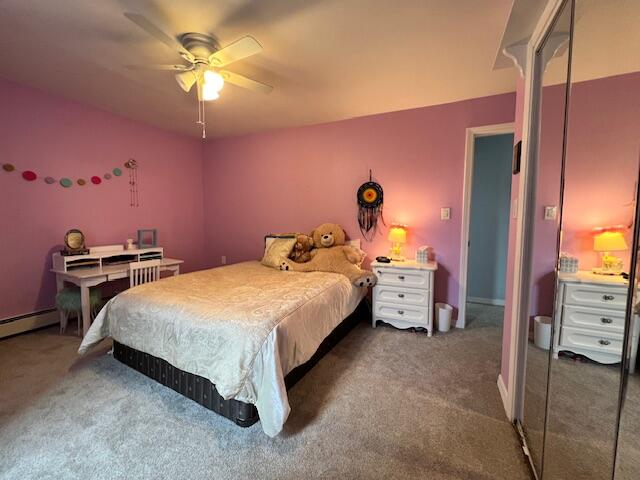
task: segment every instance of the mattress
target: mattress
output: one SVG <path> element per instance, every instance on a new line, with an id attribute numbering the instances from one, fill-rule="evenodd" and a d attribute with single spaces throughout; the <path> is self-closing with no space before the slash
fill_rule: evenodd
<path id="1" fill-rule="evenodd" d="M 279 433 L 290 411 L 284 378 L 291 371 L 311 358 L 322 342 L 339 323 L 353 312 L 366 293 L 366 289 L 355 287 L 343 275 L 320 272 L 284 272 L 264 266 L 257 262 L 244 262 L 238 264 L 171 277 L 129 289 L 110 300 L 95 319 L 80 347 L 80 354 L 109 335 L 118 343 L 163 360 L 180 370 L 209 380 L 224 400 L 232 399 L 255 405 L 260 417 L 263 430 L 272 437 Z"/>
<path id="2" fill-rule="evenodd" d="M 254 405 L 233 399 L 225 400 L 218 392 L 215 386 L 206 378 L 186 372 L 175 367 L 164 360 L 150 355 L 114 341 L 114 358 L 143 374 L 168 387 L 188 398 L 243 427 L 248 427 L 259 421 L 259 413 Z M 306 362 L 296 367 L 285 376 L 285 383 L 288 391 L 308 372 L 341 340 L 354 328 L 357 323 L 370 318 L 370 311 L 362 301 L 359 308 L 333 330 L 329 336 L 325 338 L 314 355 Z"/>

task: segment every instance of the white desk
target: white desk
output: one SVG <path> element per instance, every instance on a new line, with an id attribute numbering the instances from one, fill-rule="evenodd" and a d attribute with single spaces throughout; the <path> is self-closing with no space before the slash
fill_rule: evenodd
<path id="1" fill-rule="evenodd" d="M 129 266 L 127 262 L 122 264 L 84 268 L 67 271 L 55 269 L 50 270 L 56 274 L 57 290 L 58 292 L 62 290 L 66 281 L 80 287 L 82 310 L 83 336 L 86 335 L 91 323 L 89 288 L 107 282 L 121 279 L 128 278 L 129 274 Z M 167 258 L 163 258 L 160 270 L 172 272 L 174 276 L 179 274 L 180 266 L 184 261 L 182 260 Z M 64 314 L 60 312 L 61 322 Z"/>

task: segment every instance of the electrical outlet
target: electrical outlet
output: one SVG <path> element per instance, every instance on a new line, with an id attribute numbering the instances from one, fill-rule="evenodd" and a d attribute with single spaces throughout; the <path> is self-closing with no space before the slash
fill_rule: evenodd
<path id="1" fill-rule="evenodd" d="M 226 265 L 227 263 L 227 258 L 224 254 L 222 257 L 221 255 L 221 263 L 222 265 Z"/>
<path id="2" fill-rule="evenodd" d="M 451 218 L 451 211 L 450 207 L 442 207 L 441 210 L 441 220 L 450 220 Z"/>
<path id="3" fill-rule="evenodd" d="M 555 220 L 557 217 L 557 207 L 555 206 L 545 206 L 544 209 L 544 219 L 547 220 Z"/>

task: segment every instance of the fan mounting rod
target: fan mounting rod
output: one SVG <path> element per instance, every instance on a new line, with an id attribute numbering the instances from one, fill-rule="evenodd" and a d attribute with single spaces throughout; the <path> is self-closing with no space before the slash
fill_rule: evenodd
<path id="1" fill-rule="evenodd" d="M 211 54 L 219 50 L 219 45 L 216 39 L 209 35 L 193 32 L 189 32 L 179 35 L 178 38 L 179 42 L 183 45 L 186 50 L 193 54 L 197 63 L 208 63 L 208 59 Z"/>

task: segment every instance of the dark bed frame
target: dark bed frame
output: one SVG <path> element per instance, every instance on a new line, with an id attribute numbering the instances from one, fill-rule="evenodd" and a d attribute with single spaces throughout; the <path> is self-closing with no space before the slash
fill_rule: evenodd
<path id="1" fill-rule="evenodd" d="M 252 404 L 232 399 L 226 400 L 218 394 L 214 384 L 209 380 L 203 377 L 183 371 L 164 360 L 114 341 L 114 356 L 117 360 L 160 383 L 191 399 L 210 410 L 231 420 L 241 427 L 249 427 L 258 421 L 259 417 L 256 407 Z M 292 370 L 285 378 L 286 388 L 290 389 L 362 320 L 371 317 L 366 298 L 358 306 L 355 311 L 338 325 L 320 345 L 317 351 L 308 361 Z"/>

